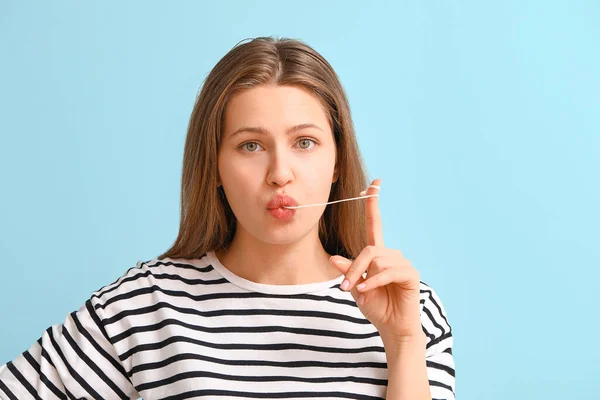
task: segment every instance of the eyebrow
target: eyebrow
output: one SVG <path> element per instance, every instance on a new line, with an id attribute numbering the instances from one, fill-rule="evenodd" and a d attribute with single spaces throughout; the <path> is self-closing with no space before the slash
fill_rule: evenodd
<path id="1" fill-rule="evenodd" d="M 241 127 L 231 134 L 230 137 L 232 137 L 237 134 L 243 132 L 249 132 L 263 134 L 267 134 L 271 133 L 266 129 L 261 127 Z M 321 130 L 323 130 L 316 125 L 308 123 L 303 123 L 305 124 L 300 124 L 292 127 L 287 130 L 286 134 L 291 134 L 298 131 L 309 128 L 315 128 Z"/>

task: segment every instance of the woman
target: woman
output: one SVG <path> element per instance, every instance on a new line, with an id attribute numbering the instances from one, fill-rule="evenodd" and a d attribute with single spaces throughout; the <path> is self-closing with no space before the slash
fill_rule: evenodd
<path id="1" fill-rule="evenodd" d="M 77 312 L 72 312 L 63 324 L 50 327 L 34 345 L 15 360 L 0 367 L 0 397 L 11 399 L 97 398 L 108 399 L 265 398 L 454 399 L 453 337 L 441 302 L 434 290 L 419 280 L 419 273 L 399 251 L 384 246 L 378 203 L 379 180 L 375 180 L 361 198 L 353 200 L 368 184 L 352 125 L 348 102 L 337 76 L 326 60 L 303 42 L 288 39 L 258 38 L 235 46 L 209 73 L 192 112 L 184 152 L 180 232 L 172 248 L 152 261 L 140 262 L 116 281 L 96 291 Z"/>

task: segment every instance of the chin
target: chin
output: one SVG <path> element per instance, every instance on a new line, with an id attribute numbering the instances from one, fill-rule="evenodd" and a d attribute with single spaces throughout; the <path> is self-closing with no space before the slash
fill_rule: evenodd
<path id="1" fill-rule="evenodd" d="M 257 236 L 258 239 L 265 243 L 276 245 L 283 245 L 293 243 L 300 240 L 304 235 L 304 234 L 293 229 L 279 229 L 275 229 L 261 232 L 263 233 Z"/>
<path id="2" fill-rule="evenodd" d="M 264 218 L 257 218 L 253 215 L 244 215 L 248 218 L 237 219 L 238 229 L 241 225 L 246 234 L 261 242 L 276 245 L 285 245 L 300 241 L 307 235 L 311 233 L 314 229 L 318 229 L 318 223 L 321 215 L 315 215 L 316 219 L 310 218 L 298 218 L 297 213 L 291 220 L 285 221 L 278 220 L 267 213 Z"/>
<path id="3" fill-rule="evenodd" d="M 284 226 L 278 226 L 274 224 L 266 227 L 260 232 L 256 232 L 256 238 L 265 243 L 276 245 L 285 245 L 297 242 L 303 239 L 313 229 L 309 228 L 304 228 L 297 225 L 287 224 Z"/>

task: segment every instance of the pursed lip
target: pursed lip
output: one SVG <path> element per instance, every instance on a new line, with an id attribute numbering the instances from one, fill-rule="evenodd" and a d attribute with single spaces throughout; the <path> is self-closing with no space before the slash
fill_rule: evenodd
<path id="1" fill-rule="evenodd" d="M 285 206 L 296 206 L 298 205 L 296 201 L 293 197 L 286 195 L 282 194 L 278 194 L 270 200 L 267 205 L 267 209 L 271 210 L 272 209 L 276 209 L 281 208 Z"/>

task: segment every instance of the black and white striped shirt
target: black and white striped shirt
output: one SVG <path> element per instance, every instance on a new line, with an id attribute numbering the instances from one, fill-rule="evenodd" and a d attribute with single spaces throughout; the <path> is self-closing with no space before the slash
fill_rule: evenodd
<path id="1" fill-rule="evenodd" d="M 323 399 L 385 399 L 387 380 L 386 359 L 383 344 L 375 327 L 362 315 L 350 293 L 340 290 L 341 277 L 332 281 L 300 285 L 268 285 L 255 283 L 235 275 L 221 264 L 212 251 L 199 259 L 168 259 L 139 262 L 116 281 L 94 292 L 80 309 L 71 313 L 63 323 L 49 327 L 34 345 L 12 361 L 0 366 L 0 399 L 188 399 L 192 398 L 215 399 L 233 398 L 274 399 L 318 398 Z M 440 299 L 432 288 L 421 281 L 422 326 L 427 336 L 427 371 L 433 399 L 454 399 L 455 385 L 452 332 Z"/>

